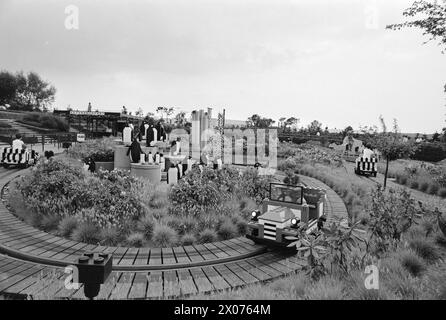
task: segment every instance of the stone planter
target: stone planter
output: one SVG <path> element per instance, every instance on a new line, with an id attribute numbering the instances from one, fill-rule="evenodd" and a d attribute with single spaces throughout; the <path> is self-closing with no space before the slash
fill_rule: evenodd
<path id="1" fill-rule="evenodd" d="M 123 145 L 119 145 L 115 147 L 114 158 L 114 168 L 117 169 L 126 170 L 130 170 L 130 165 L 131 161 L 129 156 L 127 156 L 128 147 Z"/>
<path id="2" fill-rule="evenodd" d="M 95 168 L 96 171 L 99 171 L 99 169 L 110 171 L 112 171 L 114 168 L 114 161 L 109 161 L 111 162 L 95 162 L 96 167 Z"/>
<path id="3" fill-rule="evenodd" d="M 148 180 L 152 183 L 160 183 L 161 179 L 161 169 L 160 165 L 151 164 L 147 164 L 131 163 L 131 175 L 135 177 L 142 178 Z"/>

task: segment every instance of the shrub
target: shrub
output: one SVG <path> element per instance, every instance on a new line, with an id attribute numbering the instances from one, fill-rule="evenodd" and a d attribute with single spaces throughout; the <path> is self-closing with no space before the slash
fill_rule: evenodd
<path id="1" fill-rule="evenodd" d="M 197 240 L 195 236 L 193 234 L 187 233 L 181 237 L 181 245 L 186 246 L 186 245 L 190 245 L 194 244 Z"/>
<path id="2" fill-rule="evenodd" d="M 439 187 L 437 186 L 439 185 L 434 184 L 430 184 L 428 189 L 427 192 L 432 195 L 437 195 Z"/>
<path id="3" fill-rule="evenodd" d="M 438 192 L 438 196 L 440 196 L 442 198 L 446 198 L 446 188 L 440 188 Z"/>
<path id="4" fill-rule="evenodd" d="M 427 191 L 429 187 L 429 183 L 425 182 L 422 182 L 419 186 L 419 190 L 423 192 L 426 192 Z"/>
<path id="5" fill-rule="evenodd" d="M 235 225 L 229 220 L 227 220 L 221 224 L 217 232 L 218 236 L 223 240 L 226 240 L 234 237 L 237 235 L 238 231 Z"/>
<path id="6" fill-rule="evenodd" d="M 205 243 L 214 242 L 216 241 L 218 236 L 216 232 L 214 230 L 207 228 L 208 229 L 204 229 L 198 236 L 198 242 L 201 243 Z"/>
<path id="7" fill-rule="evenodd" d="M 121 240 L 121 235 L 119 231 L 115 228 L 106 228 L 101 230 L 101 234 L 100 236 L 102 240 L 101 239 L 101 243 L 102 245 L 111 246 L 117 246 Z"/>
<path id="8" fill-rule="evenodd" d="M 248 223 L 245 221 L 240 219 L 240 220 L 237 221 L 235 225 L 236 225 L 237 233 L 240 235 L 245 235 L 247 231 L 247 229 Z"/>
<path id="9" fill-rule="evenodd" d="M 414 276 L 418 276 L 427 268 L 424 264 L 414 252 L 410 251 L 406 251 L 401 254 L 400 259 L 402 266 L 410 273 Z"/>
<path id="10" fill-rule="evenodd" d="M 427 240 L 423 239 L 414 239 L 410 241 L 409 246 L 422 258 L 428 262 L 434 262 L 440 258 L 440 254 L 438 252 L 437 248 L 431 243 Z"/>
<path id="11" fill-rule="evenodd" d="M 423 142 L 418 145 L 411 157 L 412 159 L 431 162 L 435 162 L 440 161 L 446 158 L 446 151 L 444 147 L 441 143 L 435 142 Z"/>
<path id="12" fill-rule="evenodd" d="M 114 161 L 114 150 L 112 149 L 107 149 L 109 150 L 98 151 L 90 155 L 91 158 L 96 162 L 110 162 Z"/>
<path id="13" fill-rule="evenodd" d="M 59 233 L 61 236 L 66 237 L 70 237 L 72 233 L 76 228 L 78 224 L 77 219 L 73 217 L 69 216 L 67 216 L 61 220 L 58 227 Z"/>
<path id="14" fill-rule="evenodd" d="M 138 225 L 138 230 L 144 235 L 145 239 L 150 240 L 152 237 L 155 225 L 155 223 L 154 219 L 150 216 L 146 215 L 141 219 L 139 220 Z"/>
<path id="15" fill-rule="evenodd" d="M 174 246 L 177 242 L 178 240 L 178 236 L 176 231 L 170 227 L 166 225 L 159 224 L 155 226 L 155 227 L 153 235 L 152 240 L 154 244 L 155 245 L 159 247 L 170 247 Z"/>
<path id="16" fill-rule="evenodd" d="M 136 233 L 132 233 L 127 237 L 126 242 L 129 246 L 134 247 L 142 247 L 144 244 L 145 235 L 139 232 L 134 232 Z"/>
<path id="17" fill-rule="evenodd" d="M 58 226 L 60 221 L 60 217 L 53 215 L 44 215 L 41 220 L 40 222 L 40 226 L 43 230 L 48 232 L 57 229 Z"/>
<path id="18" fill-rule="evenodd" d="M 418 189 L 419 184 L 418 181 L 413 180 L 413 181 L 410 182 L 410 188 L 414 189 Z"/>
<path id="19" fill-rule="evenodd" d="M 445 236 L 441 234 L 437 234 L 435 237 L 435 241 L 436 243 L 444 248 L 446 248 L 446 238 Z"/>
<path id="20" fill-rule="evenodd" d="M 403 185 L 406 185 L 408 180 L 406 176 L 401 176 L 400 179 L 399 183 Z"/>
<path id="21" fill-rule="evenodd" d="M 99 232 L 96 226 L 90 223 L 84 223 L 82 224 L 81 224 L 76 228 L 72 234 L 72 239 L 75 241 L 83 242 L 92 244 L 96 244 L 100 241 Z"/>

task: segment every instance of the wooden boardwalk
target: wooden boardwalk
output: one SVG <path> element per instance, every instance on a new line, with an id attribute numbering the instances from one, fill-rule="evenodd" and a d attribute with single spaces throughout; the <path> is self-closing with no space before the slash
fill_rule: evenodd
<path id="1" fill-rule="evenodd" d="M 13 169 L 7 170 L 0 168 L 0 184 L 2 200 L 0 204 L 0 293 L 18 296 L 48 299 L 60 298 L 83 299 L 83 289 L 75 290 L 67 290 L 64 285 L 65 278 L 64 267 L 71 264 L 78 256 L 88 251 L 113 253 L 113 271 L 106 284 L 102 285 L 99 299 L 163 299 L 210 292 L 243 286 L 280 277 L 300 270 L 303 264 L 299 258 L 279 252 L 267 251 L 265 247 L 258 245 L 243 237 L 206 244 L 168 248 L 143 248 L 109 247 L 80 243 L 52 235 L 36 229 L 26 224 L 12 214 L 5 205 L 4 198 L 7 194 L 7 183 L 22 173 Z M 330 219 L 338 221 L 347 217 L 346 208 L 339 196 L 318 180 L 306 177 L 302 178 L 306 184 L 326 189 L 328 194 L 327 211 Z"/>

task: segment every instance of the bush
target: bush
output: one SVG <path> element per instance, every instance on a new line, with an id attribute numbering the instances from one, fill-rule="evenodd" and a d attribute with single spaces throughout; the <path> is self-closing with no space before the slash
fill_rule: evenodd
<path id="1" fill-rule="evenodd" d="M 164 225 L 158 224 L 160 225 L 156 225 L 154 231 L 153 235 L 152 240 L 155 246 L 160 247 L 170 247 L 175 246 L 178 241 L 178 236 L 176 231 L 170 227 L 166 225 Z"/>
<path id="2" fill-rule="evenodd" d="M 138 222 L 138 230 L 144 235 L 145 239 L 150 240 L 152 237 L 155 225 L 155 223 L 154 219 L 150 216 L 146 215 Z"/>
<path id="3" fill-rule="evenodd" d="M 47 232 L 52 231 L 57 229 L 60 221 L 60 217 L 52 215 L 44 215 L 41 220 L 40 222 L 40 226 L 43 230 Z"/>
<path id="4" fill-rule="evenodd" d="M 439 187 L 437 186 L 439 185 L 434 184 L 430 184 L 429 188 L 428 188 L 427 192 L 432 195 L 437 195 Z"/>
<path id="5" fill-rule="evenodd" d="M 221 224 L 217 232 L 218 235 L 222 240 L 226 240 L 232 238 L 236 236 L 238 232 L 236 226 L 229 220 L 227 220 Z"/>
<path id="6" fill-rule="evenodd" d="M 414 189 L 418 189 L 419 183 L 416 181 L 414 180 L 410 182 L 410 188 Z"/>
<path id="7" fill-rule="evenodd" d="M 96 244 L 100 241 L 99 232 L 99 231 L 96 226 L 90 223 L 85 223 L 81 224 L 76 228 L 72 234 L 72 238 L 74 241 L 83 242 L 91 244 Z"/>
<path id="8" fill-rule="evenodd" d="M 410 273 L 414 276 L 420 276 L 422 272 L 427 268 L 424 264 L 415 253 L 411 251 L 408 251 L 401 254 L 401 258 L 400 258 L 402 266 Z"/>
<path id="9" fill-rule="evenodd" d="M 446 248 L 446 238 L 445 236 L 441 234 L 437 234 L 435 237 L 435 241 L 436 243 L 444 248 Z"/>
<path id="10" fill-rule="evenodd" d="M 112 149 L 107 149 L 109 150 L 99 151 L 94 153 L 90 155 L 93 161 L 98 162 L 113 162 L 114 160 L 114 150 Z"/>
<path id="11" fill-rule="evenodd" d="M 446 198 L 446 188 L 440 188 L 437 194 L 442 198 Z"/>
<path id="12" fill-rule="evenodd" d="M 414 240 L 410 241 L 409 246 L 422 258 L 428 262 L 434 262 L 440 258 L 440 255 L 437 249 L 433 244 L 428 241 L 424 239 L 412 239 Z"/>
<path id="13" fill-rule="evenodd" d="M 247 230 L 248 223 L 247 222 L 242 220 L 238 220 L 235 225 L 236 225 L 237 233 L 242 236 L 246 234 Z"/>
<path id="14" fill-rule="evenodd" d="M 429 183 L 425 182 L 422 182 L 419 186 L 419 190 L 423 192 L 426 192 L 427 191 L 429 187 Z"/>
<path id="15" fill-rule="evenodd" d="M 195 243 L 196 243 L 197 239 L 196 238 L 193 234 L 187 233 L 181 237 L 181 244 L 182 246 L 191 245 Z"/>
<path id="16" fill-rule="evenodd" d="M 78 224 L 77 219 L 73 217 L 69 216 L 64 218 L 60 221 L 58 228 L 60 236 L 66 237 L 70 237 L 72 233 L 76 228 Z"/>
<path id="17" fill-rule="evenodd" d="M 106 228 L 101 230 L 101 234 L 100 236 L 102 240 L 101 239 L 101 244 L 107 246 L 117 246 L 121 240 L 121 235 L 119 231 L 115 228 Z"/>
<path id="18" fill-rule="evenodd" d="M 201 243 L 205 243 L 214 242 L 216 241 L 218 236 L 216 232 L 214 230 L 207 228 L 208 229 L 204 229 L 198 236 L 198 242 Z"/>
<path id="19" fill-rule="evenodd" d="M 127 237 L 126 242 L 129 246 L 134 247 L 142 247 L 144 244 L 145 235 L 139 232 L 134 232 L 136 233 L 132 233 Z"/>
<path id="20" fill-rule="evenodd" d="M 434 162 L 440 161 L 446 158 L 446 151 L 444 147 L 441 143 L 435 142 L 423 142 L 418 145 L 415 151 L 412 155 L 411 158 L 417 160 L 423 161 Z"/>
<path id="21" fill-rule="evenodd" d="M 52 114 L 46 113 L 40 113 L 34 112 L 36 113 L 29 113 L 24 116 L 22 120 L 25 123 L 36 126 L 48 129 L 52 129 L 65 132 L 69 130 L 69 126 L 68 122 L 64 119 L 58 116 Z"/>

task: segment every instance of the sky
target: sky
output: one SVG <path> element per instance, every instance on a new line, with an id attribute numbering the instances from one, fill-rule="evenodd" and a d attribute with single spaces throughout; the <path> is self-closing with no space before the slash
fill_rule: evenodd
<path id="1" fill-rule="evenodd" d="M 379 125 L 379 115 L 383 116 L 389 126 L 395 117 L 403 132 L 431 133 L 445 127 L 446 97 L 443 87 L 446 82 L 446 57 L 436 43 L 422 44 L 428 39 L 415 29 L 397 31 L 385 30 L 386 25 L 404 21 L 403 12 L 413 0 L 151 0 L 0 0 L 0 70 L 36 72 L 56 87 L 57 91 L 54 107 L 64 110 L 67 106 L 84 111 L 90 101 L 94 109 L 118 111 L 125 105 L 132 112 L 140 107 L 146 112 L 154 112 L 157 106 L 175 107 L 183 111 L 212 107 L 214 114 L 225 109 L 227 118 L 243 120 L 255 113 L 277 120 L 282 117 L 297 117 L 304 126 L 316 119 L 329 128 L 340 128 Z M 64 12 L 69 4 L 78 7 L 78 29 L 66 29 L 66 19 L 72 17 L 72 11 Z"/>

